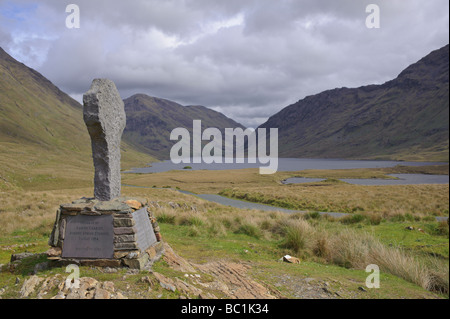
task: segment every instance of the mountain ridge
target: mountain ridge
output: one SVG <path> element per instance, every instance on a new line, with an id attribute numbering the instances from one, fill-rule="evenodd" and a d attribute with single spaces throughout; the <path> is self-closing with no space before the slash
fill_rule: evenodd
<path id="1" fill-rule="evenodd" d="M 288 106 L 272 116 L 260 128 L 279 128 L 280 157 L 312 157 L 335 158 L 417 160 L 448 160 L 448 45 L 435 51 L 403 70 L 398 77 L 379 85 L 369 85 L 356 88 L 338 88 L 311 95 Z"/>
<path id="2" fill-rule="evenodd" d="M 239 127 L 244 128 L 242 125 L 227 117 L 221 113 L 200 105 L 192 105 L 184 106 L 172 101 L 142 94 L 135 94 L 124 100 L 127 117 L 127 125 L 124 132 L 124 138 L 135 145 L 139 145 L 144 148 L 150 154 L 160 159 L 169 159 L 171 146 L 176 142 L 170 140 L 170 134 L 172 130 L 178 127 L 186 128 L 192 133 L 193 120 L 202 120 L 202 128 L 211 127 L 215 127 L 223 131 L 226 127 L 235 128 Z"/>

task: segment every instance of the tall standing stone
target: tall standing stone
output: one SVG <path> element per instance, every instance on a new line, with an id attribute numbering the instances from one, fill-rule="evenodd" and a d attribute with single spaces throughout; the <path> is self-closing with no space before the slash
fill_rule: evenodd
<path id="1" fill-rule="evenodd" d="M 120 196 L 121 191 L 120 160 L 121 155 L 120 150 L 121 137 L 126 124 L 126 116 L 124 108 L 124 104 L 114 83 L 107 79 L 95 79 L 93 82 L 89 91 L 84 94 L 83 99 L 84 108 L 83 110 L 84 120 L 91 138 L 93 158 L 95 170 L 94 189 L 94 195 L 96 199 L 103 201 L 108 201 Z"/>

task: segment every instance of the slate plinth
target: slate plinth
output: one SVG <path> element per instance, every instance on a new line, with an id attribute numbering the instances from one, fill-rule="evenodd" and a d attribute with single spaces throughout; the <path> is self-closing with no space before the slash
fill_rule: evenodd
<path id="1" fill-rule="evenodd" d="M 71 203 L 61 205 L 57 212 L 54 226 L 49 241 L 50 248 L 47 253 L 48 259 L 64 264 L 74 263 L 84 265 L 106 267 L 125 267 L 141 269 L 150 265 L 161 256 L 163 248 L 158 226 L 155 218 L 144 200 L 120 197 L 110 201 L 99 201 L 93 198 L 84 198 Z"/>

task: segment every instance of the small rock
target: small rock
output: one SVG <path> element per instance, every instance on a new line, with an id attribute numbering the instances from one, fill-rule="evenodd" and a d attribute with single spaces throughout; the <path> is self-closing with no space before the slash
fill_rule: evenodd
<path id="1" fill-rule="evenodd" d="M 44 279 L 36 276 L 32 276 L 26 280 L 25 281 L 20 291 L 20 294 L 22 298 L 26 298 L 30 296 L 34 291 L 35 289 Z"/>
<path id="2" fill-rule="evenodd" d="M 329 294 L 332 294 L 332 290 L 331 292 L 327 287 L 325 287 L 321 289 L 323 290 L 323 291 Z"/>
<path id="3" fill-rule="evenodd" d="M 43 263 L 36 264 L 33 271 L 33 274 L 37 274 L 39 272 L 44 271 L 49 269 L 49 262 L 41 262 Z"/>
<path id="4" fill-rule="evenodd" d="M 153 275 L 155 276 L 159 283 L 161 287 L 167 290 L 174 292 L 176 291 L 176 288 L 173 282 L 170 278 L 168 278 L 161 274 L 154 272 Z"/>
<path id="5" fill-rule="evenodd" d="M 130 211 L 130 207 L 126 204 L 121 202 L 115 201 L 100 201 L 100 202 L 96 204 L 94 208 L 98 211 L 115 211 L 119 212 L 123 211 L 124 212 L 128 212 Z"/>
<path id="6" fill-rule="evenodd" d="M 139 274 L 139 270 L 137 269 L 129 269 L 126 273 L 126 275 L 134 275 Z"/>
<path id="7" fill-rule="evenodd" d="M 115 291 L 114 283 L 110 281 L 106 281 L 102 283 L 102 288 L 109 292 L 114 293 Z"/>
<path id="8" fill-rule="evenodd" d="M 101 271 L 104 273 L 116 273 L 118 272 L 117 268 L 106 267 Z"/>
<path id="9" fill-rule="evenodd" d="M 47 294 L 54 288 L 59 286 L 61 282 L 62 278 L 62 276 L 58 274 L 54 275 L 56 276 L 51 277 L 47 277 L 42 284 L 38 294 L 38 296 L 46 295 Z"/>
<path id="10" fill-rule="evenodd" d="M 100 288 L 98 288 L 95 290 L 94 299 L 111 299 L 111 295 L 107 290 Z"/>
<path id="11" fill-rule="evenodd" d="M 46 251 L 47 258 L 48 257 L 60 257 L 62 252 L 61 248 L 59 247 L 52 247 Z"/>
<path id="12" fill-rule="evenodd" d="M 12 262 L 33 256 L 35 255 L 35 254 L 27 252 L 22 252 L 24 253 L 13 254 L 12 253 L 10 262 Z"/>
<path id="13" fill-rule="evenodd" d="M 162 282 L 160 282 L 161 287 L 167 290 L 169 290 L 173 292 L 177 291 L 176 290 L 176 287 L 168 283 Z"/>
<path id="14" fill-rule="evenodd" d="M 129 200 L 125 201 L 126 204 L 132 208 L 136 210 L 140 209 L 142 206 L 142 205 L 139 201 L 135 200 Z"/>
<path id="15" fill-rule="evenodd" d="M 98 282 L 96 279 L 89 277 L 84 277 L 79 279 L 80 283 L 80 289 L 89 290 L 93 289 L 97 286 Z"/>
<path id="16" fill-rule="evenodd" d="M 72 291 L 71 291 L 66 295 L 64 299 L 72 300 L 85 299 L 87 295 L 81 294 L 79 290 L 74 290 Z"/>
<path id="17" fill-rule="evenodd" d="M 50 299 L 66 299 L 66 298 L 65 294 L 61 291 L 59 291 L 56 296 L 55 296 Z"/>
<path id="18" fill-rule="evenodd" d="M 174 209 L 181 207 L 179 205 L 179 204 L 172 202 L 167 203 Z"/>
<path id="19" fill-rule="evenodd" d="M 152 278 L 148 277 L 150 276 L 147 276 L 143 277 L 139 280 L 143 283 L 149 284 L 150 290 L 153 288 L 156 283 L 156 280 Z"/>
<path id="20" fill-rule="evenodd" d="M 114 298 L 119 299 L 128 299 L 128 298 L 124 296 L 121 292 L 117 292 L 116 297 Z"/>

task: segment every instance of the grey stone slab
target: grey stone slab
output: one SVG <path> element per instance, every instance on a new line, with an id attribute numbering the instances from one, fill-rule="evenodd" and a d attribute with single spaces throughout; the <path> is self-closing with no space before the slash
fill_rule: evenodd
<path id="1" fill-rule="evenodd" d="M 115 251 L 126 250 L 135 250 L 139 248 L 135 242 L 119 242 L 114 244 L 114 249 Z"/>
<path id="2" fill-rule="evenodd" d="M 94 209 L 100 211 L 107 211 L 118 212 L 131 211 L 129 206 L 126 204 L 119 201 L 103 201 L 105 202 L 100 202 L 96 204 L 95 203 Z"/>
<path id="3" fill-rule="evenodd" d="M 56 213 L 56 218 L 52 232 L 48 242 L 49 245 L 54 247 L 57 246 L 59 238 L 59 233 L 60 229 L 59 225 L 61 216 L 61 209 L 58 209 Z"/>
<path id="4" fill-rule="evenodd" d="M 135 225 L 137 240 L 137 244 L 140 250 L 144 251 L 151 246 L 157 242 L 157 240 L 147 212 L 147 208 L 145 207 L 136 211 L 132 214 L 135 221 Z"/>
<path id="5" fill-rule="evenodd" d="M 109 215 L 96 216 L 79 215 L 75 216 L 68 216 L 66 222 L 65 237 L 62 252 L 62 257 L 67 258 L 85 258 L 108 259 L 113 258 L 114 252 L 114 246 L 113 242 L 114 238 L 113 223 L 113 217 Z"/>
<path id="6" fill-rule="evenodd" d="M 90 89 L 83 95 L 83 116 L 91 138 L 93 160 L 95 169 L 94 186 L 94 194 L 95 198 L 101 201 L 108 201 L 120 196 L 121 191 L 120 160 L 121 155 L 120 148 L 122 134 L 126 124 L 126 116 L 124 108 L 124 104 L 114 83 L 107 79 L 94 79 Z"/>

